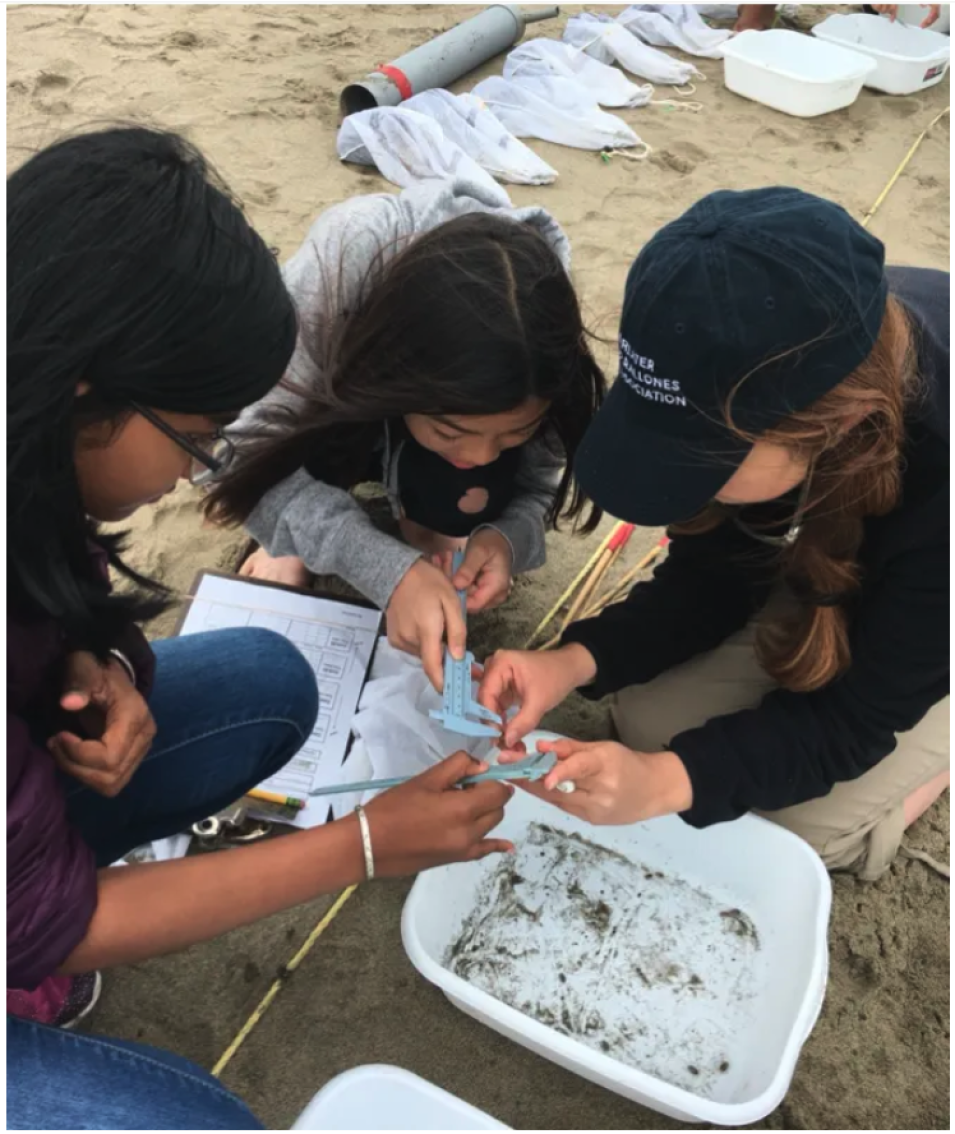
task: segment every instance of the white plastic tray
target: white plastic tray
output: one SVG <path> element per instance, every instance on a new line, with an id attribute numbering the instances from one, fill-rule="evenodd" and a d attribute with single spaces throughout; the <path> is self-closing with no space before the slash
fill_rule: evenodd
<path id="1" fill-rule="evenodd" d="M 628 1062 L 582 1038 L 584 1032 L 549 1026 L 450 971 L 448 954 L 502 860 L 498 858 L 427 871 L 418 878 L 403 909 L 402 933 L 405 949 L 414 966 L 458 1007 L 502 1034 L 602 1086 L 679 1120 L 742 1127 L 769 1114 L 785 1096 L 802 1046 L 814 1026 L 823 1001 L 828 970 L 827 931 L 832 889 L 821 860 L 802 839 L 754 816 L 697 831 L 675 816 L 626 827 L 593 827 L 518 790 L 497 833 L 519 845 L 515 871 L 537 850 L 531 824 L 544 823 L 623 855 L 638 865 L 632 900 L 611 899 L 611 926 L 624 924 L 625 957 L 641 958 L 644 943 L 651 950 L 649 977 L 660 971 L 659 941 L 666 941 L 675 980 L 619 981 L 599 988 L 590 1005 L 606 1020 L 637 1021 L 636 1030 L 649 1035 L 654 1074 Z M 576 995 L 581 970 L 560 976 L 570 954 L 604 957 L 603 944 L 588 952 L 577 930 L 567 929 L 566 949 L 553 936 L 558 903 L 548 898 L 544 920 L 527 924 L 526 944 L 541 953 L 526 995 L 539 995 L 541 984 Z M 732 931 L 736 912 L 742 911 L 758 931 L 758 944 L 739 965 L 725 963 L 727 942 L 718 940 L 719 928 Z M 700 973 L 703 987 L 686 976 Z M 684 899 L 698 894 L 697 908 Z M 688 1069 L 700 1077 L 688 1084 Z M 592 968 L 584 977 L 600 979 Z"/>
<path id="2" fill-rule="evenodd" d="M 389 1065 L 364 1065 L 342 1073 L 330 1080 L 315 1096 L 293 1125 L 292 1130 L 319 1131 L 344 1130 L 411 1131 L 440 1130 L 503 1130 L 508 1128 L 450 1093 L 403 1069 Z"/>
<path id="3" fill-rule="evenodd" d="M 832 112 L 852 104 L 858 96 L 864 80 L 878 67 L 874 60 L 855 51 L 784 29 L 773 29 L 765 31 L 744 31 L 723 44 L 725 86 L 733 92 L 793 116 L 812 117 Z"/>
<path id="4" fill-rule="evenodd" d="M 823 41 L 844 47 L 867 56 L 875 61 L 877 67 L 863 80 L 866 86 L 889 94 L 904 95 L 926 89 L 942 81 L 950 63 L 950 41 L 948 37 L 933 30 L 913 27 L 878 16 L 863 14 L 838 14 L 831 16 L 813 28 L 813 34 Z"/>

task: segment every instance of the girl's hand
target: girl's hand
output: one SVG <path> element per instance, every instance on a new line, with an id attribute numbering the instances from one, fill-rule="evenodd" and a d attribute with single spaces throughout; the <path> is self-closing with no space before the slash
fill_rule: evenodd
<path id="1" fill-rule="evenodd" d="M 554 742 L 542 741 L 537 744 L 539 752 L 553 752 L 558 758 L 557 766 L 542 780 L 535 783 L 520 783 L 526 790 L 576 816 L 596 825 L 628 824 L 686 810 L 692 806 L 693 798 L 691 782 L 683 764 L 675 753 L 666 751 L 651 754 L 632 750 L 619 743 L 610 741 L 587 742 L 566 739 Z M 556 790 L 558 784 L 572 780 L 576 789 L 568 795 Z"/>
<path id="2" fill-rule="evenodd" d="M 922 28 L 928 28 L 938 20 L 940 14 L 941 4 L 927 5 L 929 11 L 925 18 L 919 26 Z M 899 5 L 895 4 L 882 4 L 880 5 L 873 5 L 874 10 L 883 15 L 887 15 L 893 23 L 897 18 Z"/>
<path id="3" fill-rule="evenodd" d="M 273 557 L 260 547 L 248 557 L 242 565 L 239 572 L 240 576 L 254 578 L 296 587 L 306 587 L 311 584 L 312 575 L 301 558 L 291 556 Z"/>
<path id="4" fill-rule="evenodd" d="M 467 611 L 471 613 L 500 606 L 508 597 L 512 586 L 512 551 L 508 541 L 499 531 L 485 527 L 469 539 L 463 563 L 452 579 L 453 586 L 458 590 L 467 590 Z"/>
<path id="5" fill-rule="evenodd" d="M 463 777 L 487 770 L 488 766 L 459 751 L 406 783 L 383 793 L 365 807 L 377 874 L 388 877 L 406 875 L 448 863 L 477 860 L 491 853 L 514 852 L 513 844 L 506 840 L 488 838 L 488 833 L 503 820 L 505 804 L 513 795 L 513 788 L 501 782 L 485 782 L 460 789 L 455 786 Z"/>
<path id="6" fill-rule="evenodd" d="M 443 692 L 443 644 L 446 636 L 448 648 L 457 661 L 464 657 L 466 642 L 466 627 L 461 611 L 458 597 L 450 581 L 438 567 L 420 559 L 406 573 L 394 591 L 386 609 L 387 640 L 394 647 L 420 656 L 425 672 L 437 692 Z"/>
<path id="7" fill-rule="evenodd" d="M 506 724 L 502 747 L 513 749 L 525 734 L 536 728 L 544 714 L 561 702 L 575 689 L 592 681 L 596 673 L 596 665 L 591 654 L 581 644 L 573 643 L 557 650 L 546 652 L 516 651 L 497 651 L 486 661 L 478 695 L 479 702 L 504 717 L 507 710 L 518 703 L 521 710 Z"/>
<path id="8" fill-rule="evenodd" d="M 70 655 L 67 661 L 65 690 L 60 702 L 62 710 L 76 715 L 78 727 L 76 733 L 64 730 L 49 740 L 48 747 L 58 765 L 65 773 L 101 794 L 112 798 L 125 787 L 149 750 L 156 733 L 156 726 L 146 701 L 131 682 L 123 666 L 114 659 L 104 667 L 92 653 L 80 651 Z"/>

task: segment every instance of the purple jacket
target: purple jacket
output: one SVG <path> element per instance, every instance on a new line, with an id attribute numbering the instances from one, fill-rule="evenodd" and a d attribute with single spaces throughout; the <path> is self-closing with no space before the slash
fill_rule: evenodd
<path id="1" fill-rule="evenodd" d="M 61 628 L 51 619 L 27 622 L 8 614 L 7 659 L 7 988 L 32 989 L 57 970 L 84 937 L 98 901 L 95 855 L 67 821 L 64 792 L 56 766 L 44 742 L 62 727 L 56 716 L 67 652 Z M 139 690 L 146 696 L 151 686 L 154 665 L 152 653 L 140 630 L 131 625 L 118 646 L 136 667 Z"/>

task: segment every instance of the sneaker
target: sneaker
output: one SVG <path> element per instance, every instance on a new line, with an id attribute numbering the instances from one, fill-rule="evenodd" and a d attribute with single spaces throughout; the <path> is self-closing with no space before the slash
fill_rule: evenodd
<path id="1" fill-rule="evenodd" d="M 100 997 L 102 986 L 102 979 L 99 971 L 71 976 L 49 976 L 33 991 L 7 989 L 7 1012 L 21 1019 L 64 1029 L 71 1029 L 91 1011 Z"/>

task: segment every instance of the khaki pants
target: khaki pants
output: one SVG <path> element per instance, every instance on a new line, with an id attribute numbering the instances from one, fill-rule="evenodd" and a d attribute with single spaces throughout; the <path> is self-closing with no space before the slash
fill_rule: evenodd
<path id="1" fill-rule="evenodd" d="M 949 697 L 933 706 L 913 730 L 898 735 L 896 749 L 857 780 L 836 784 L 825 796 L 774 812 L 758 813 L 808 840 L 831 870 L 851 870 L 864 880 L 874 880 L 886 870 L 898 852 L 904 830 L 903 804 L 908 795 L 950 767 L 949 734 Z M 755 623 L 751 623 L 716 649 L 667 672 L 647 684 L 629 687 L 615 696 L 611 712 L 621 741 L 629 747 L 644 751 L 658 751 L 680 732 L 698 726 L 713 717 L 756 706 L 776 685 L 760 666 L 754 653 Z"/>

